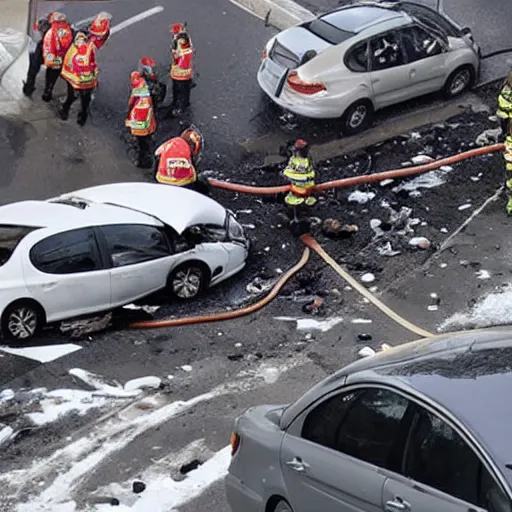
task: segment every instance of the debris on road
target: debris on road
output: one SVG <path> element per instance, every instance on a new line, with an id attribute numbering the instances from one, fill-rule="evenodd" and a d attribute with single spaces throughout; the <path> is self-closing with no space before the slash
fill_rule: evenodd
<path id="1" fill-rule="evenodd" d="M 466 203 L 458 207 L 459 212 L 460 211 L 463 211 L 472 207 L 472 204 L 470 203 Z"/>
<path id="2" fill-rule="evenodd" d="M 306 318 L 305 319 L 289 317 L 275 317 L 275 320 L 289 322 L 296 322 L 296 327 L 298 331 L 319 331 L 323 333 L 330 330 L 337 325 L 343 322 L 343 319 L 339 317 L 335 317 L 324 320 L 318 320 Z"/>
<path id="3" fill-rule="evenodd" d="M 124 386 L 124 391 L 131 391 L 149 389 L 156 389 L 160 388 L 162 384 L 162 380 L 158 377 L 154 376 L 148 376 L 146 377 L 137 378 L 126 382 Z"/>
<path id="4" fill-rule="evenodd" d="M 268 293 L 273 288 L 277 281 L 277 278 L 265 278 L 260 276 L 256 276 L 246 287 L 246 291 L 251 295 L 256 297 Z"/>
<path id="5" fill-rule="evenodd" d="M 322 233 L 329 238 L 347 238 L 353 235 L 358 232 L 358 227 L 355 225 L 343 225 L 337 219 L 329 218 L 322 223 Z"/>
<path id="6" fill-rule="evenodd" d="M 429 240 L 427 238 L 423 237 L 414 237 L 409 240 L 409 245 L 423 250 L 427 250 L 430 248 L 431 244 Z"/>
<path id="7" fill-rule="evenodd" d="M 479 146 L 483 146 L 491 144 L 498 142 L 499 138 L 502 133 L 502 129 L 499 127 L 492 129 L 487 129 L 483 132 L 477 136 L 475 143 Z"/>
<path id="8" fill-rule="evenodd" d="M 363 283 L 372 283 L 374 280 L 375 282 L 375 275 L 371 273 L 365 273 L 360 278 Z"/>
<path id="9" fill-rule="evenodd" d="M 388 257 L 392 257 L 401 254 L 401 251 L 397 250 L 394 250 L 392 247 L 391 242 L 387 241 L 384 245 L 377 248 L 377 251 L 379 255 Z"/>
<path id="10" fill-rule="evenodd" d="M 62 322 L 60 326 L 61 333 L 70 333 L 70 338 L 79 338 L 85 335 L 102 331 L 106 329 L 110 326 L 112 319 L 112 312 L 107 313 L 107 314 L 90 318 Z"/>
<path id="11" fill-rule="evenodd" d="M 365 204 L 375 198 L 376 194 L 373 192 L 365 192 L 357 190 L 349 194 L 348 199 L 349 202 L 356 202 L 360 204 Z"/>

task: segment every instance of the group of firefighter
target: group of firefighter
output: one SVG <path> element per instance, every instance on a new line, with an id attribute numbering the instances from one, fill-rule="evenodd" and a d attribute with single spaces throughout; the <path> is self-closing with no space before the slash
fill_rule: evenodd
<path id="1" fill-rule="evenodd" d="M 498 107 L 496 113 L 501 122 L 502 131 L 505 135 L 504 146 L 505 144 L 504 155 L 506 173 L 505 188 L 506 186 L 507 199 L 506 210 L 508 215 L 512 216 L 512 70 L 502 87 L 498 97 Z"/>
<path id="2" fill-rule="evenodd" d="M 41 37 L 35 49 L 31 52 L 29 68 L 22 92 L 30 98 L 35 90 L 36 77 L 42 66 L 46 66 L 45 81 L 42 100 L 48 102 L 52 100 L 53 91 L 59 77 L 63 77 L 67 87 L 66 98 L 58 110 L 58 116 L 63 120 L 68 120 L 70 108 L 76 99 L 80 97 L 80 109 L 77 116 L 77 122 L 81 127 L 86 123 L 94 90 L 98 85 L 99 70 L 96 57 L 97 51 L 103 47 L 110 36 L 112 16 L 106 12 L 101 12 L 83 29 L 73 27 L 62 12 L 52 12 L 37 22 L 36 27 Z M 130 74 L 131 90 L 125 124 L 137 142 L 137 154 L 136 165 L 144 168 L 149 160 L 154 168 L 156 179 L 159 183 L 190 188 L 208 194 L 208 180 L 198 174 L 196 169 L 204 144 L 202 134 L 192 125 L 177 137 L 172 138 L 159 146 L 153 154 L 152 139 L 157 129 L 156 107 L 165 97 L 166 87 L 158 79 L 155 69 L 156 63 L 151 57 L 143 57 L 139 63 L 138 69 Z M 193 63 L 195 51 L 185 22 L 171 25 L 171 63 L 169 74 L 172 84 L 172 102 L 169 110 L 172 117 L 180 116 L 189 106 L 191 90 L 194 85 Z M 291 189 L 285 198 L 285 203 L 290 207 L 296 217 L 297 208 L 303 205 L 312 206 L 316 201 L 313 194 L 315 183 L 315 171 L 311 160 L 307 141 L 297 140 L 291 148 L 291 156 L 283 174 L 290 181 Z"/>

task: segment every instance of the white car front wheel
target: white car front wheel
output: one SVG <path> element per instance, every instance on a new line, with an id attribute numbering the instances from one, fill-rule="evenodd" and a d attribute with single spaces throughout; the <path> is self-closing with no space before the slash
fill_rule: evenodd
<path id="1" fill-rule="evenodd" d="M 183 300 L 190 300 L 196 298 L 206 286 L 207 274 L 203 266 L 198 263 L 189 263 L 180 266 L 171 273 L 168 282 L 168 290 L 176 297 Z"/>
<path id="2" fill-rule="evenodd" d="M 25 342 L 29 340 L 38 333 L 43 326 L 44 322 L 44 315 L 41 307 L 35 302 L 27 300 L 21 300 L 8 306 L 3 313 L 1 321 L 1 330 L 4 337 L 10 341 Z"/>

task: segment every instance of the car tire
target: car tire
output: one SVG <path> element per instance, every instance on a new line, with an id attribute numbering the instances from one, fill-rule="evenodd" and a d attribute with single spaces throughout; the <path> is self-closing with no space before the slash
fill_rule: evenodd
<path id="1" fill-rule="evenodd" d="M 346 135 L 352 135 L 366 130 L 371 124 L 373 116 L 373 106 L 370 100 L 359 100 L 348 107 L 341 118 L 342 124 L 342 132 Z"/>
<path id="2" fill-rule="evenodd" d="M 471 88 L 474 83 L 476 74 L 474 68 L 469 65 L 465 65 L 458 68 L 450 74 L 443 88 L 443 94 L 446 99 L 453 98 L 462 94 Z"/>
<path id="3" fill-rule="evenodd" d="M 14 302 L 5 309 L 2 316 L 0 328 L 4 338 L 12 342 L 21 343 L 28 341 L 40 332 L 45 322 L 45 314 L 43 308 L 36 302 L 28 299 Z"/>
<path id="4" fill-rule="evenodd" d="M 179 266 L 170 273 L 167 283 L 167 288 L 172 296 L 181 300 L 188 301 L 197 298 L 200 294 L 208 285 L 208 275 L 209 273 L 205 264 L 198 262 L 189 262 Z"/>
<path id="5" fill-rule="evenodd" d="M 282 501 L 279 501 L 274 509 L 274 512 L 293 512 L 293 510 L 289 504 L 284 500 L 280 500 Z"/>

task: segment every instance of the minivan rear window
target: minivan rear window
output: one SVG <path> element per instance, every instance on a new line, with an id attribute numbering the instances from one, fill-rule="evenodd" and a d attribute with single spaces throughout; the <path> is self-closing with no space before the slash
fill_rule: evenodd
<path id="1" fill-rule="evenodd" d="M 320 19 L 315 19 L 304 24 L 303 27 L 318 37 L 333 45 L 337 45 L 350 38 L 355 35 L 353 32 L 345 31 L 335 26 Z"/>
<path id="2" fill-rule="evenodd" d="M 27 234 L 39 228 L 35 227 L 31 227 L 7 225 L 0 225 L 0 266 L 4 265 L 9 259 L 18 245 Z"/>

